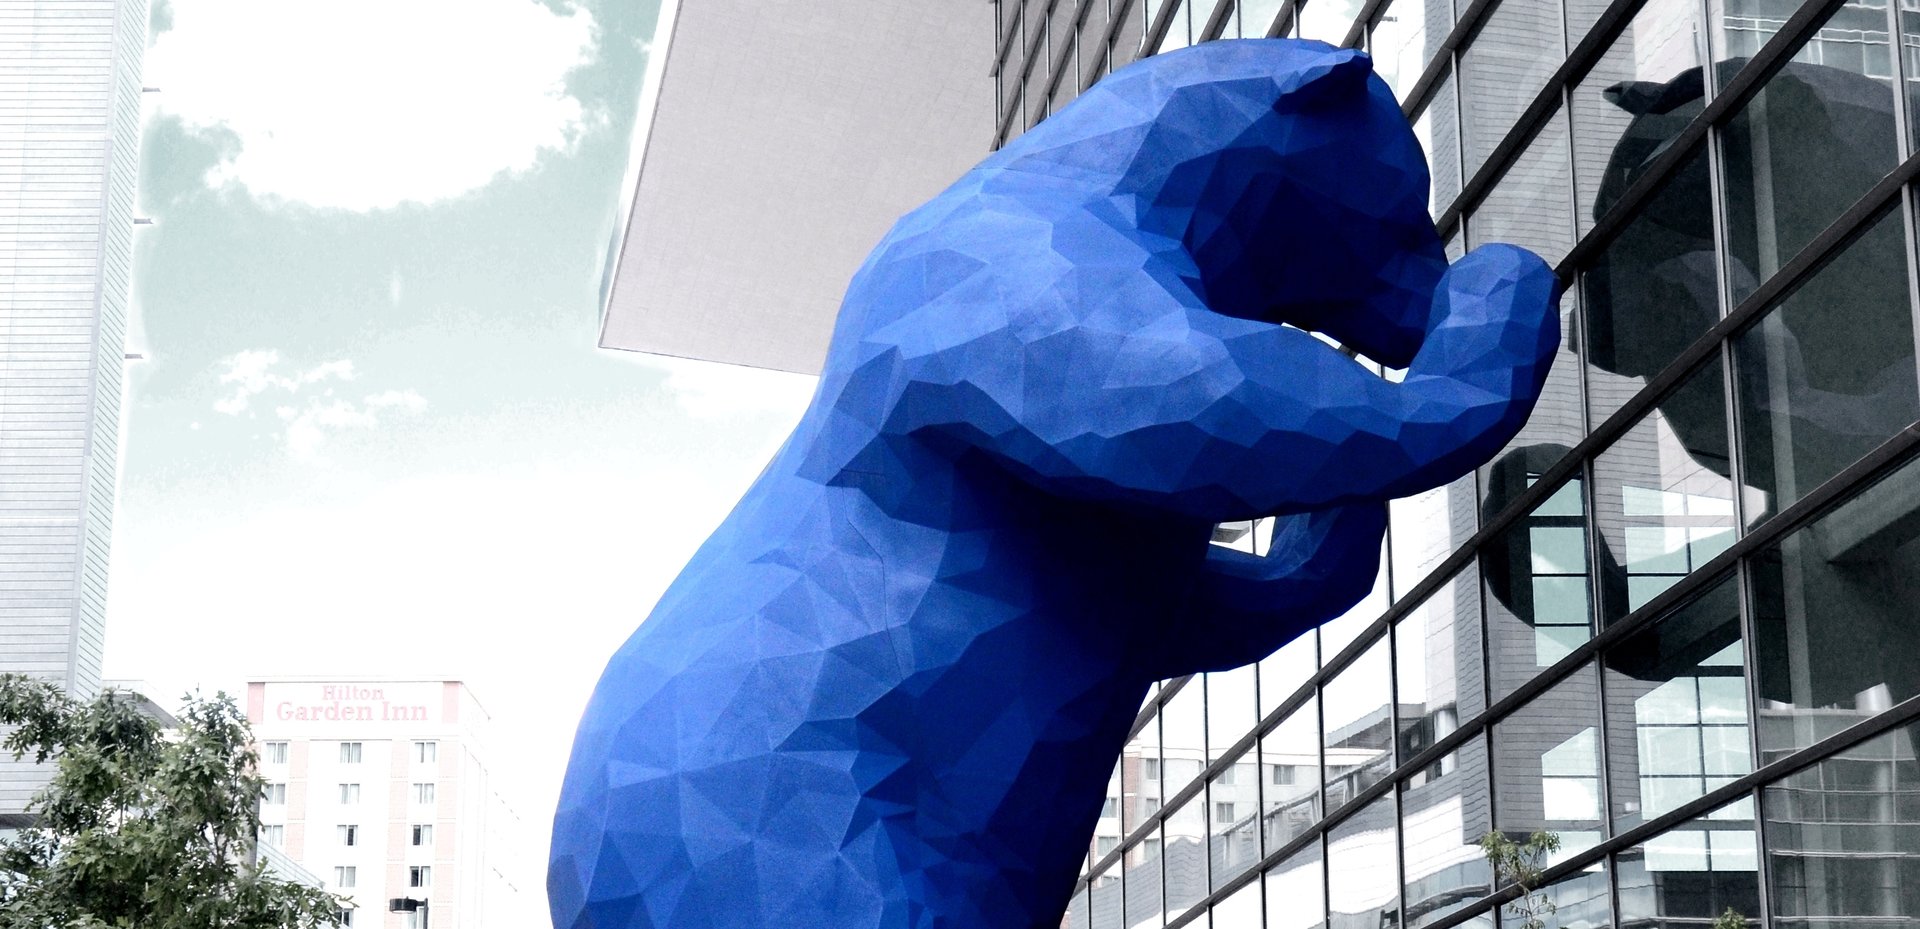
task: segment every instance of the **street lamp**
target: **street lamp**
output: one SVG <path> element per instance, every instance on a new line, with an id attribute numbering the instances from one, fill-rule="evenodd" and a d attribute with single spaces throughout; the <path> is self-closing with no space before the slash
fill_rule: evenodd
<path id="1" fill-rule="evenodd" d="M 420 914 L 418 922 L 418 929 L 428 929 L 429 911 L 428 901 L 424 899 L 417 899 L 409 897 L 389 898 L 389 912 L 413 912 L 417 910 Z"/>

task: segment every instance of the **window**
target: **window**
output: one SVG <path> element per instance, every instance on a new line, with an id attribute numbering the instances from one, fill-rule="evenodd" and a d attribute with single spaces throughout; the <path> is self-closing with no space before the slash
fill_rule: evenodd
<path id="1" fill-rule="evenodd" d="M 1217 775 L 1214 781 L 1215 784 L 1225 786 L 1235 786 L 1237 779 L 1237 768 L 1240 766 L 1236 764 L 1223 768 Z"/>
<path id="2" fill-rule="evenodd" d="M 430 804 L 436 801 L 435 783 L 414 783 L 412 786 L 413 802 L 417 804 Z"/>
<path id="3" fill-rule="evenodd" d="M 357 845 L 357 825 L 341 825 L 337 827 L 339 836 L 340 844 L 344 846 L 353 846 Z"/>
<path id="4" fill-rule="evenodd" d="M 418 763 L 431 763 L 437 761 L 437 741 L 415 741 L 414 746 L 414 760 Z"/>
<path id="5" fill-rule="evenodd" d="M 357 764 L 362 761 L 363 749 L 363 742 L 339 742 L 339 762 L 345 764 Z"/>
<path id="6" fill-rule="evenodd" d="M 411 828 L 411 846 L 431 846 L 433 842 L 433 836 L 434 826 L 430 824 L 413 824 Z"/>
<path id="7" fill-rule="evenodd" d="M 285 829 L 284 825 L 271 824 L 259 826 L 258 840 L 260 844 L 269 845 L 275 847 L 284 847 L 284 837 Z"/>
<path id="8" fill-rule="evenodd" d="M 354 924 L 354 910 L 344 908 L 337 911 L 335 917 L 335 925 L 344 929 L 350 929 Z"/>
<path id="9" fill-rule="evenodd" d="M 1273 765 L 1271 773 L 1271 783 L 1276 786 L 1293 786 L 1297 779 L 1297 768 L 1293 765 Z"/>
<path id="10" fill-rule="evenodd" d="M 1119 838 L 1112 836 L 1101 836 L 1096 839 L 1096 853 L 1097 857 L 1104 857 L 1109 854 L 1118 846 Z"/>
<path id="11" fill-rule="evenodd" d="M 287 764 L 289 759 L 289 744 L 285 741 L 270 741 L 262 744 L 262 762 L 266 764 Z"/>
<path id="12" fill-rule="evenodd" d="M 1215 822 L 1221 824 L 1233 824 L 1236 820 L 1236 804 L 1232 802 L 1215 802 Z"/>
<path id="13" fill-rule="evenodd" d="M 1147 780 L 1159 780 L 1159 759 L 1142 759 L 1142 766 L 1143 778 Z"/>
<path id="14" fill-rule="evenodd" d="M 1105 800 L 1100 816 L 1103 818 L 1110 818 L 1118 816 L 1119 804 L 1119 798 L 1112 796 L 1107 796 Z"/>
<path id="15" fill-rule="evenodd" d="M 269 806 L 285 805 L 286 801 L 286 783 L 269 783 L 264 785 L 263 790 L 262 804 Z"/>
<path id="16" fill-rule="evenodd" d="M 431 886 L 432 871 L 431 866 L 410 866 L 409 871 L 409 888 L 426 888 Z"/>
<path id="17" fill-rule="evenodd" d="M 339 787 L 340 804 L 349 805 L 359 803 L 361 785 L 357 783 L 341 783 Z"/>
<path id="18" fill-rule="evenodd" d="M 357 868 L 353 866 L 337 866 L 334 870 L 335 877 L 334 882 L 336 887 L 344 889 L 357 887 Z"/>

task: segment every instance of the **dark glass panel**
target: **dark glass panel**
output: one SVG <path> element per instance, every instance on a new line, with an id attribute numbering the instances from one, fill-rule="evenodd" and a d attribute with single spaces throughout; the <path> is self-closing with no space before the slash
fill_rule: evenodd
<path id="1" fill-rule="evenodd" d="M 1745 484 L 1754 491 L 1745 516 L 1751 525 L 1770 517 L 1920 417 L 1920 393 L 1916 392 L 1913 333 L 1907 294 L 1905 244 L 1897 212 L 1883 218 L 1734 342 Z"/>
<path id="2" fill-rule="evenodd" d="M 1579 194 L 1577 209 L 1582 233 L 1598 219 L 1652 157 L 1665 152 L 1670 141 L 1703 106 L 1697 91 L 1673 96 L 1677 88 L 1698 86 L 1705 38 L 1700 5 L 1692 0 L 1650 0 L 1571 93 L 1573 124 L 1573 150 Z M 1712 246 L 1704 161 L 1698 168 L 1698 190 L 1670 187 L 1667 195 L 1698 197 L 1706 249 Z M 1608 5 L 1602 0 L 1570 0 L 1569 9 L 1595 16 Z M 1653 212 L 1674 212 L 1682 205 L 1667 202 L 1665 194 L 1654 201 Z M 1686 247 L 1671 254 L 1693 251 Z"/>
<path id="3" fill-rule="evenodd" d="M 1613 822 L 1619 830 L 1629 828 L 1695 799 L 1752 770 L 1749 726 L 1737 587 L 1731 575 L 1679 608 L 1610 649 L 1604 658 L 1610 731 L 1607 745 Z"/>
<path id="4" fill-rule="evenodd" d="M 1894 730 L 1791 776 L 1764 791 L 1763 804 L 1774 925 L 1786 929 L 1835 926 L 1910 926 L 1920 919 L 1920 763 L 1916 763 L 1915 746 L 1920 730 L 1908 727 Z"/>
<path id="5" fill-rule="evenodd" d="M 1790 750 L 1806 746 L 1920 692 L 1920 625 L 1913 610 L 1920 596 L 1920 466 L 1908 465 L 1753 557 L 1751 564 L 1756 675 L 1760 702 L 1758 722 L 1764 763 Z"/>
<path id="6" fill-rule="evenodd" d="M 1504 507 L 1537 476 L 1559 460 L 1586 436 L 1585 404 L 1581 395 L 1578 339 L 1571 335 L 1573 298 L 1570 292 L 1561 301 L 1561 319 L 1563 338 L 1534 411 L 1515 439 L 1481 470 L 1483 524 Z"/>
<path id="7" fill-rule="evenodd" d="M 1723 367 L 1717 359 L 1684 381 L 1594 461 L 1595 519 L 1599 530 L 1598 577 L 1603 620 L 1611 622 L 1633 611 L 1724 550 L 1734 541 L 1734 491 L 1728 459 Z"/>

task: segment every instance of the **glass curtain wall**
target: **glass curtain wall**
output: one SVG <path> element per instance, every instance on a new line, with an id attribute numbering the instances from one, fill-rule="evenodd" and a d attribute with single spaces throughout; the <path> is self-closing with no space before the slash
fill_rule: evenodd
<path id="1" fill-rule="evenodd" d="M 1533 894 L 1545 927 L 1707 926 L 1717 919 L 1792 928 L 1920 921 L 1920 433 L 1915 351 L 1914 90 L 1920 80 L 1920 1 L 1722 0 L 998 0 L 998 145 L 1026 130 L 1109 72 L 1141 57 L 1223 37 L 1298 36 L 1368 49 L 1430 155 L 1435 222 L 1452 255 L 1484 242 L 1515 242 L 1543 254 L 1564 279 L 1563 345 L 1539 408 L 1519 437 L 1476 474 L 1393 505 L 1381 576 L 1367 601 L 1253 667 L 1161 683 L 1148 698 L 1115 773 L 1066 926 L 1395 929 L 1520 926 L 1529 916 L 1503 901 L 1482 840 L 1557 837 Z M 1264 553 L 1265 526 L 1221 526 L 1215 542 Z"/>

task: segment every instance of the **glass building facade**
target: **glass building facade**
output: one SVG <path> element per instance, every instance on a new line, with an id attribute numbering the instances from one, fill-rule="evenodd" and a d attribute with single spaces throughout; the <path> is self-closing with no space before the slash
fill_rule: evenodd
<path id="1" fill-rule="evenodd" d="M 0 0 L 0 671 L 33 674 L 88 696 L 100 688 L 109 542 L 117 466 L 124 334 L 132 252 L 140 121 L 140 64 L 145 45 L 147 10 L 143 0 Z M 0 760 L 0 827 L 17 825 L 25 803 L 52 769 Z"/>
<path id="2" fill-rule="evenodd" d="M 1563 348 L 1532 421 L 1490 464 L 1448 486 L 1393 503 L 1381 573 L 1370 596 L 1348 614 L 1253 666 L 1158 684 L 1116 768 L 1066 926 L 1387 929 L 1519 926 L 1478 843 L 1489 832 L 1560 837 L 1540 884 L 1547 929 L 1706 925 L 1726 916 L 1779 928 L 1920 923 L 1920 387 L 1916 386 L 1915 182 L 1919 141 L 1920 1 L 1894 0 L 997 0 L 996 145 L 1032 126 L 1109 71 L 1136 58 L 1226 36 L 1298 36 L 1368 49 L 1430 154 L 1435 222 L 1454 256 L 1481 242 L 1512 241 L 1541 253 L 1566 280 Z M 1215 542 L 1262 552 L 1267 526 L 1221 526 Z"/>

